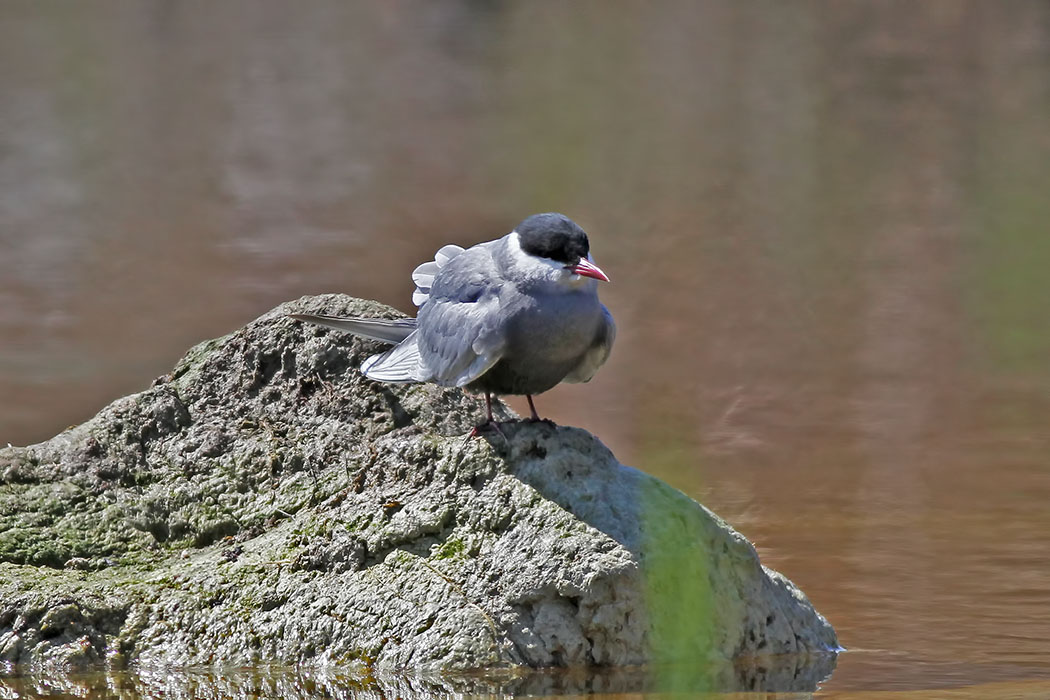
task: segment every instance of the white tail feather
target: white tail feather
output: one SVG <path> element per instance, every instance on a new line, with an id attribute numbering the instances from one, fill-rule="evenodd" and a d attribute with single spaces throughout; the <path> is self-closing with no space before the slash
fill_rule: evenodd
<path id="1" fill-rule="evenodd" d="M 413 271 L 412 276 L 413 281 L 417 286 L 429 288 L 433 281 L 434 277 L 440 268 L 436 261 L 430 261 L 420 265 Z"/>
<path id="2" fill-rule="evenodd" d="M 442 247 L 435 255 L 435 259 L 419 265 L 412 273 L 412 278 L 417 287 L 413 295 L 413 303 L 417 306 L 421 306 L 428 301 L 430 289 L 437 274 L 449 261 L 463 252 L 464 248 L 451 244 Z"/>
<path id="3" fill-rule="evenodd" d="M 448 261 L 462 253 L 464 249 L 456 244 L 450 244 L 442 247 L 435 255 L 435 261 L 439 267 L 443 267 Z"/>

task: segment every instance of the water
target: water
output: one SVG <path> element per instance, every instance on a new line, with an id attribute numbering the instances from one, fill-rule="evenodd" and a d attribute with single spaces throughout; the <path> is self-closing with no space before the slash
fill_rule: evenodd
<path id="1" fill-rule="evenodd" d="M 753 2 L 398 3 L 154 2 L 95 6 L 10 2 L 0 7 L 0 440 L 24 445 L 44 439 L 167 371 L 190 344 L 231 331 L 285 299 L 338 290 L 411 310 L 408 272 L 446 241 L 467 244 L 499 235 L 530 212 L 563 210 L 590 231 L 595 259 L 614 281 L 601 290 L 621 329 L 612 359 L 591 384 L 559 388 L 537 399 L 541 414 L 594 431 L 622 459 L 665 479 L 711 507 L 755 542 L 765 563 L 794 579 L 835 626 L 848 650 L 820 693 L 843 698 L 862 692 L 959 697 L 1046 697 L 1050 673 L 1050 234 L 1050 6 L 1038 2 L 812 3 Z"/>

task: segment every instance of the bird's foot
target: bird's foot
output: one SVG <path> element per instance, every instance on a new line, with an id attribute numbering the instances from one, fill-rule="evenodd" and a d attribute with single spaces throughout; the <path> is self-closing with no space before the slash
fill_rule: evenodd
<path id="1" fill-rule="evenodd" d="M 465 442 L 473 439 L 483 437 L 487 434 L 498 434 L 509 446 L 509 441 L 503 431 L 499 422 L 489 419 L 482 423 L 473 427 L 466 437 Z"/>

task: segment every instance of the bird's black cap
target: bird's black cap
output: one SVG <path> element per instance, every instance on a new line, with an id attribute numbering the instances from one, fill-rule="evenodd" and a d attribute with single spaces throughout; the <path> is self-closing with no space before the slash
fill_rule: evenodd
<path id="1" fill-rule="evenodd" d="M 569 264 L 574 264 L 587 257 L 589 250 L 589 243 L 586 233 L 568 217 L 558 213 L 543 213 L 528 217 L 517 226 L 515 230 L 518 234 L 521 248 L 525 253 Z"/>

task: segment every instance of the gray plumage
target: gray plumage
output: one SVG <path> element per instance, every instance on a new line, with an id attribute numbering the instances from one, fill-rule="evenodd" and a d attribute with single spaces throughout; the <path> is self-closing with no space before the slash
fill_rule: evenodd
<path id="1" fill-rule="evenodd" d="M 597 297 L 598 280 L 609 279 L 590 262 L 587 235 L 572 221 L 560 214 L 542 214 L 527 218 L 509 235 L 465 249 L 445 245 L 432 261 L 419 266 L 412 275 L 417 287 L 413 300 L 420 307 L 416 319 L 382 320 L 292 314 L 295 318 L 397 345 L 365 361 L 360 369 L 369 378 L 390 382 L 428 382 L 497 394 L 533 395 L 547 391 L 560 382 L 587 382 L 609 356 L 616 332 L 612 317 Z"/>

